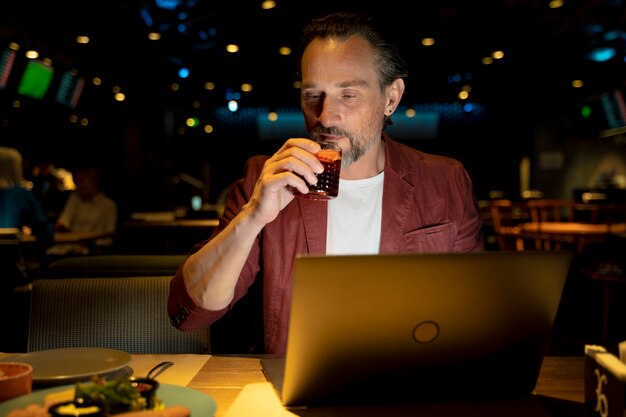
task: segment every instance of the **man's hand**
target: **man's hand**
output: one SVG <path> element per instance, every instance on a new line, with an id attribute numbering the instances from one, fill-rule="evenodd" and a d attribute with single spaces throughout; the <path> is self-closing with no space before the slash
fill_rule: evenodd
<path id="1" fill-rule="evenodd" d="M 306 195 L 309 190 L 307 184 L 313 184 L 317 182 L 316 174 L 323 172 L 323 167 L 315 155 L 321 149 L 319 144 L 311 140 L 303 138 L 291 138 L 271 157 L 265 162 L 260 176 L 256 184 L 251 199 L 243 210 L 250 210 L 256 221 L 264 225 L 274 220 L 278 214 L 294 197 L 293 190 L 295 189 Z"/>

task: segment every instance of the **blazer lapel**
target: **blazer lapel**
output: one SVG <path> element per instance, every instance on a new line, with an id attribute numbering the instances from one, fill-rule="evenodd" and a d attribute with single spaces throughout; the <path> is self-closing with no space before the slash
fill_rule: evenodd
<path id="1" fill-rule="evenodd" d="M 296 197 L 302 216 L 307 244 L 308 249 L 308 253 L 315 254 L 326 254 L 327 223 L 327 211 L 328 203 L 325 201 L 311 200 L 304 198 Z"/>
<path id="2" fill-rule="evenodd" d="M 382 212 L 382 229 L 380 247 L 380 253 L 386 253 L 401 251 L 400 243 L 402 239 L 405 226 L 409 212 L 409 204 L 413 199 L 414 187 L 409 184 L 401 178 L 393 170 L 385 171 L 384 187 L 384 194 Z"/>

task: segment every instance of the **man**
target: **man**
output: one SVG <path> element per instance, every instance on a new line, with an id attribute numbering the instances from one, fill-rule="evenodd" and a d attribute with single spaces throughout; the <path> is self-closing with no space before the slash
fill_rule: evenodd
<path id="1" fill-rule="evenodd" d="M 70 194 L 55 224 L 55 229 L 59 232 L 101 232 L 113 235 L 116 231 L 118 211 L 116 202 L 102 191 L 100 187 L 100 172 L 94 165 L 87 165 L 76 168 L 74 179 L 76 190 Z M 56 244 L 47 251 L 50 255 L 61 255 L 70 253 L 77 254 L 90 254 L 89 246 L 82 244 Z M 95 240 L 97 252 L 109 250 L 113 244 L 113 237 L 105 237 Z"/>
<path id="2" fill-rule="evenodd" d="M 182 330 L 192 330 L 208 326 L 221 317 L 242 297 L 257 278 L 263 278 L 265 353 L 285 354 L 294 255 L 301 253 L 317 254 L 476 251 L 484 249 L 479 212 L 470 178 L 459 161 L 423 153 L 395 142 L 384 132 L 403 95 L 407 73 L 404 61 L 395 49 L 374 30 L 368 18 L 349 14 L 334 14 L 313 21 L 303 32 L 300 66 L 301 84 L 301 106 L 311 139 L 291 138 L 271 157 L 252 157 L 246 165 L 245 176 L 235 184 L 227 202 L 223 217 L 210 239 L 198 245 L 172 279 L 168 310 L 173 325 Z M 336 142 L 343 150 L 339 196 L 328 203 L 294 197 L 293 189 L 305 194 L 323 168 L 314 154 L 320 150 L 317 140 Z"/>

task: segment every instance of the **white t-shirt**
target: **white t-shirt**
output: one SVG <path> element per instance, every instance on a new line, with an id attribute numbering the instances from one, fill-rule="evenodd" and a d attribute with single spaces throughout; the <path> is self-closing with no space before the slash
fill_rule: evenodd
<path id="1" fill-rule="evenodd" d="M 361 180 L 340 180 L 338 197 L 329 201 L 328 206 L 328 214 L 326 254 L 377 254 L 379 251 L 381 231 L 382 205 L 384 171 L 374 177 Z"/>

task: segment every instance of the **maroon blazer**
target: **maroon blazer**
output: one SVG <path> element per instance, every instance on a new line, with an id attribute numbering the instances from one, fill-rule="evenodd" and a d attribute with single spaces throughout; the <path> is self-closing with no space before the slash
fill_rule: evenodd
<path id="1" fill-rule="evenodd" d="M 386 159 L 383 198 L 380 253 L 423 252 L 463 252 L 485 250 L 481 230 L 482 223 L 471 179 L 460 162 L 446 157 L 424 153 L 394 141 L 383 133 L 386 144 Z M 240 276 L 231 305 L 219 311 L 210 311 L 198 306 L 187 292 L 183 279 L 181 266 L 171 281 L 168 310 L 172 324 L 180 330 L 189 331 L 206 327 L 224 315 L 246 292 L 255 279 L 262 274 L 263 288 L 265 353 L 285 354 L 286 347 L 293 263 L 296 254 L 325 254 L 326 248 L 327 202 L 295 198 L 274 221 L 266 225 L 253 246 Z M 267 156 L 254 156 L 246 164 L 244 178 L 235 183 L 227 201 L 223 217 L 211 237 L 220 232 L 248 201 Z M 197 244 L 192 250 L 197 250 L 209 240 Z"/>

